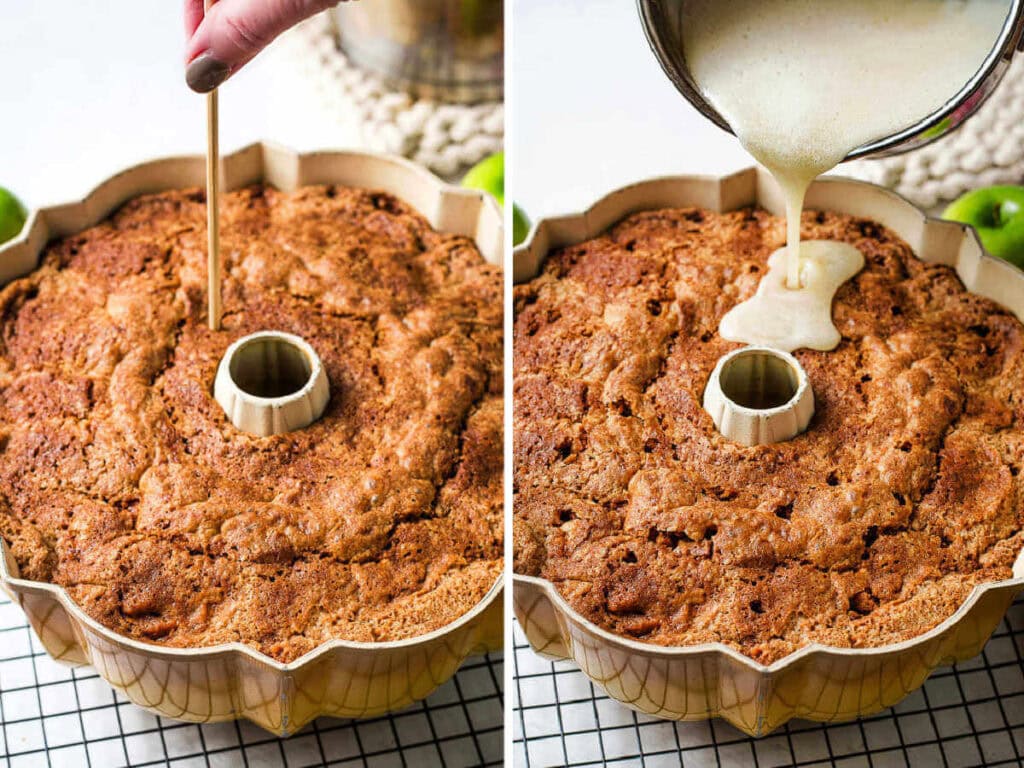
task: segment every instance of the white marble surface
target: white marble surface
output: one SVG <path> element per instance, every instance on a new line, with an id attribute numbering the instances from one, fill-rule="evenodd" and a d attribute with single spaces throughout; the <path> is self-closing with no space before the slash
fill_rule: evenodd
<path id="1" fill-rule="evenodd" d="M 4 0 L 0 23 L 0 186 L 9 187 L 31 207 L 81 197 L 97 182 L 124 166 L 157 156 L 201 152 L 205 149 L 204 99 L 188 90 L 183 79 L 184 36 L 180 1 L 174 0 L 61 0 L 47 3 Z M 350 131 L 323 113 L 311 83 L 302 82 L 292 67 L 281 65 L 273 46 L 221 89 L 222 149 L 226 152 L 262 138 L 302 149 L 354 146 Z"/>
<path id="2" fill-rule="evenodd" d="M 513 0 L 511 78 L 507 91 L 510 117 L 509 186 L 531 217 L 577 211 L 612 189 L 643 178 L 683 173 L 725 173 L 749 166 L 752 162 L 733 137 L 711 124 L 683 99 L 661 70 L 646 42 L 633 0 Z"/>

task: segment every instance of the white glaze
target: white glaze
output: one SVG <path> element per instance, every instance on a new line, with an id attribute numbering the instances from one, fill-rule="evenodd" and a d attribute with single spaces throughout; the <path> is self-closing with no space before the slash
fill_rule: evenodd
<path id="1" fill-rule="evenodd" d="M 832 322 L 831 308 L 834 295 L 840 286 L 859 272 L 864 264 L 863 256 L 857 248 L 845 243 L 815 240 L 802 243 L 800 261 L 800 290 L 791 290 L 786 285 L 787 248 L 779 249 L 768 260 L 769 271 L 762 279 L 754 296 L 730 310 L 721 320 L 719 334 L 727 340 L 769 347 L 788 352 L 801 348 L 829 350 L 838 345 L 841 335 Z"/>
<path id="2" fill-rule="evenodd" d="M 836 166 L 855 148 L 910 126 L 942 107 L 980 68 L 998 36 L 1009 8 L 1007 0 L 728 0 L 690 0 L 685 4 L 681 28 L 688 66 L 705 97 L 724 116 L 745 148 L 773 174 L 785 195 L 788 251 L 783 268 L 786 287 L 801 292 L 800 215 L 806 190 L 814 178 Z M 731 333 L 740 341 L 764 344 L 763 326 L 775 324 L 784 305 L 788 311 L 814 306 L 820 309 L 822 295 L 781 304 L 781 295 L 773 288 L 770 295 L 758 300 L 731 323 Z M 814 312 L 820 327 L 803 326 L 802 337 L 838 339 L 829 316 Z M 826 254 L 816 247 L 816 258 Z"/>

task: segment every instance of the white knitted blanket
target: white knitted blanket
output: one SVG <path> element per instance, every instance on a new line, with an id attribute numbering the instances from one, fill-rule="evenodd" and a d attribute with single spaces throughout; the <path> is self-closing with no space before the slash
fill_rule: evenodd
<path id="1" fill-rule="evenodd" d="M 1001 83 L 985 104 L 956 132 L 920 149 L 888 158 L 858 160 L 839 167 L 837 173 L 873 182 L 893 189 L 924 209 L 934 211 L 971 189 L 1000 184 L 1019 184 L 1024 182 L 1024 57 L 1017 57 Z"/>
<path id="2" fill-rule="evenodd" d="M 429 168 L 442 177 L 453 179 L 480 160 L 502 148 L 504 131 L 504 110 L 501 101 L 469 105 L 452 105 L 417 99 L 407 94 L 389 89 L 378 76 L 364 71 L 352 64 L 338 48 L 330 18 L 325 14 L 319 14 L 298 26 L 282 37 L 279 45 L 282 53 L 301 76 L 314 82 L 328 114 L 347 124 L 356 121 L 363 148 L 403 155 Z"/>
<path id="3" fill-rule="evenodd" d="M 323 13 L 302 24 L 283 37 L 279 47 L 301 76 L 313 81 L 327 111 L 341 123 L 356 122 L 362 145 L 368 149 L 400 154 L 413 159 L 446 178 L 455 178 L 483 157 L 502 149 L 505 113 L 501 102 L 472 105 L 449 105 L 415 98 L 388 88 L 376 75 L 359 70 L 338 48 L 329 16 Z M 981 109 L 956 132 L 921 149 L 887 158 L 858 160 L 841 166 L 836 172 L 890 187 L 926 210 L 937 210 L 964 192 L 984 185 L 1024 183 L 1024 57 L 1017 57 L 1000 86 Z"/>

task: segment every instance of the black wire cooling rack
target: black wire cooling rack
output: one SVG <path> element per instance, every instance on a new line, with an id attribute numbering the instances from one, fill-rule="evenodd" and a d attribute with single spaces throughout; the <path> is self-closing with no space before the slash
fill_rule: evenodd
<path id="1" fill-rule="evenodd" d="M 49 659 L 17 606 L 3 597 L 0 608 L 0 767 L 113 768 L 120 766 L 172 766 L 176 768 L 264 768 L 322 766 L 373 768 L 462 768 L 503 765 L 502 654 L 470 658 L 455 677 L 422 702 L 387 717 L 358 721 L 321 718 L 289 739 L 279 739 L 246 721 L 198 726 L 153 716 L 116 694 L 91 668 L 70 669 Z"/>
<path id="2" fill-rule="evenodd" d="M 1024 601 L 1019 598 L 980 655 L 955 667 L 938 669 L 921 688 L 895 707 L 855 722 L 828 726 L 805 721 L 792 721 L 766 738 L 752 739 L 723 721 L 675 723 L 639 715 L 604 696 L 571 662 L 550 663 L 533 653 L 518 625 L 514 628 L 514 718 L 513 755 L 516 768 L 545 768 L 549 766 L 638 766 L 645 768 L 708 766 L 769 768 L 774 766 L 915 767 L 1024 765 Z"/>

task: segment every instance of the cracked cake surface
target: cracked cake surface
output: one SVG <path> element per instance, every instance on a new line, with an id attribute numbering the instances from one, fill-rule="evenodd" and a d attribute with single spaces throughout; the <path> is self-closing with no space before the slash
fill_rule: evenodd
<path id="1" fill-rule="evenodd" d="M 338 187 L 306 187 L 289 194 L 255 185 L 224 196 L 222 204 L 223 326 L 219 333 L 206 329 L 206 208 L 202 191 L 182 190 L 136 198 L 98 226 L 47 246 L 38 269 L 0 290 L 0 529 L 24 578 L 60 584 L 87 613 L 115 631 L 140 639 L 184 648 L 240 640 L 282 661 L 290 661 L 330 639 L 390 642 L 437 630 L 472 609 L 491 588 L 502 569 L 502 304 L 500 268 L 486 263 L 471 239 L 435 232 L 422 216 L 389 194 Z M 332 397 L 321 420 L 298 432 L 262 438 L 235 430 L 211 395 L 216 367 L 229 344 L 244 335 L 265 328 L 297 334 L 317 350 L 331 383 Z"/>
<path id="2" fill-rule="evenodd" d="M 807 432 L 785 443 L 745 448 L 722 437 L 701 405 L 704 386 L 718 358 L 741 345 L 723 340 L 716 331 L 724 312 L 754 294 L 770 254 L 785 243 L 785 221 L 756 208 L 721 214 L 690 207 L 632 214 L 597 238 L 550 253 L 536 278 L 514 288 L 514 547 L 516 572 L 548 579 L 579 613 L 607 630 L 643 641 L 680 647 L 719 640 L 766 664 L 813 642 L 840 647 L 868 647 L 913 638 L 953 615 L 976 584 L 1008 578 L 1024 540 L 1021 510 L 1024 416 L 1024 326 L 1001 306 L 966 291 L 952 268 L 921 262 L 894 233 L 870 221 L 828 212 L 804 212 L 802 238 L 842 240 L 861 249 L 867 266 L 834 297 L 833 319 L 843 339 L 833 352 L 795 351 L 815 391 L 816 413 Z"/>

